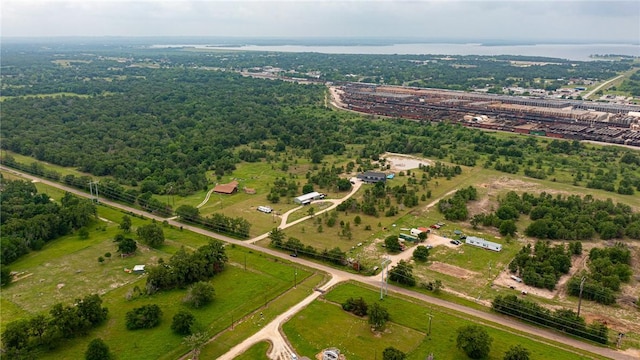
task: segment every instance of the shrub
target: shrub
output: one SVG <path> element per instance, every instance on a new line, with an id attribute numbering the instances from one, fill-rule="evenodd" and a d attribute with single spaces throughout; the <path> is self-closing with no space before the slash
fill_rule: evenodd
<path id="1" fill-rule="evenodd" d="M 127 329 L 131 330 L 148 328 L 152 328 L 160 324 L 162 312 L 158 305 L 154 304 L 150 304 L 134 309 L 126 314 L 126 325 Z"/>
<path id="2" fill-rule="evenodd" d="M 92 340 L 89 344 L 85 353 L 85 360 L 108 360 L 112 358 L 112 354 L 110 352 L 109 347 L 105 344 L 103 340 L 98 338 Z"/>
<path id="3" fill-rule="evenodd" d="M 194 308 L 199 308 L 211 302 L 214 298 L 215 294 L 215 290 L 212 284 L 208 282 L 201 281 L 194 284 L 190 287 L 186 295 L 183 299 L 183 302 Z"/>
<path id="4" fill-rule="evenodd" d="M 173 317 L 172 322 L 171 329 L 176 333 L 180 335 L 189 335 L 193 332 L 191 328 L 195 321 L 194 315 L 187 311 L 181 310 Z"/>

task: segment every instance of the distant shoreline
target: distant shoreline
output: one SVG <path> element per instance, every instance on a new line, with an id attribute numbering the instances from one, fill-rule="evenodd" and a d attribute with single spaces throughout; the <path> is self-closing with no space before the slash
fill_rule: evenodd
<path id="1" fill-rule="evenodd" d="M 616 58 L 601 58 L 602 54 L 613 54 L 626 57 L 640 57 L 640 45 L 626 44 L 547 44 L 525 45 L 486 45 L 482 43 L 407 43 L 366 45 L 362 44 L 356 45 L 339 44 L 335 45 L 303 45 L 299 44 L 289 45 L 276 44 L 270 45 L 261 45 L 253 43 L 220 44 L 222 43 L 206 44 L 189 43 L 157 44 L 151 45 L 150 48 L 158 49 L 167 48 L 191 48 L 203 50 L 261 51 L 268 52 L 288 52 L 338 54 L 387 55 L 408 55 L 497 56 L 504 55 L 564 59 L 576 61 L 612 60 Z"/>

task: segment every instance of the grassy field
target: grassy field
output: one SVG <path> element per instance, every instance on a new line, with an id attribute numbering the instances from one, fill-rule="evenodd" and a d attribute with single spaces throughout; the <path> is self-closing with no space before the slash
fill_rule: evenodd
<path id="1" fill-rule="evenodd" d="M 146 279 L 144 275 L 132 275 L 124 272 L 123 268 L 139 264 L 151 264 L 161 257 L 167 259 L 182 246 L 192 249 L 207 244 L 209 238 L 168 226 L 163 227 L 166 240 L 161 249 L 151 249 L 141 246 L 135 256 L 122 259 L 118 257 L 112 239 L 118 231 L 118 225 L 124 214 L 108 207 L 98 206 L 99 219 L 89 229 L 90 237 L 84 240 L 73 234 L 51 241 L 41 251 L 33 251 L 11 264 L 12 270 L 19 272 L 20 279 L 3 290 L 0 297 L 1 307 L 0 326 L 4 327 L 8 322 L 46 311 L 56 302 L 71 303 L 74 299 L 93 293 L 100 293 L 110 311 L 108 321 L 86 336 L 63 342 L 57 350 L 44 354 L 39 358 L 81 358 L 89 341 L 95 337 L 101 337 L 120 358 L 172 359 L 186 352 L 187 348 L 181 344 L 183 339 L 170 331 L 171 318 L 177 311 L 187 308 L 180 302 L 187 290 L 179 289 L 128 300 L 124 296 L 136 286 L 144 289 Z M 231 322 L 244 318 L 262 308 L 266 318 L 271 319 L 288 307 L 307 296 L 323 277 L 297 265 L 232 245 L 226 248 L 229 262 L 225 271 L 211 280 L 216 290 L 216 298 L 212 304 L 202 309 L 191 310 L 197 318 L 198 326 L 205 329 L 213 336 L 231 327 Z M 124 314 L 135 307 L 151 303 L 159 304 L 164 313 L 162 323 L 158 328 L 133 332 L 125 329 Z M 219 354 L 224 352 L 260 327 L 250 327 L 245 330 L 223 333 L 213 351 Z M 39 183 L 40 190 L 55 198 L 63 195 Z M 132 216 L 133 228 L 150 222 Z M 96 259 L 109 251 L 114 255 L 101 264 Z M 295 278 L 300 286 L 292 290 Z M 244 320 L 240 325 L 252 323 Z"/>
<path id="2" fill-rule="evenodd" d="M 236 323 L 232 330 L 228 328 L 203 348 L 201 354 L 202 358 L 213 359 L 223 354 L 236 344 L 247 338 L 260 330 L 261 327 L 271 321 L 280 314 L 297 303 L 301 301 L 312 293 L 317 285 L 325 280 L 324 274 L 315 274 L 304 280 L 294 289 L 290 289 L 282 296 L 276 298 L 268 302 L 266 306 L 260 308 L 260 313 L 262 313 L 262 317 L 256 312 L 250 314 Z"/>
<path id="3" fill-rule="evenodd" d="M 349 283 L 340 285 L 325 295 L 327 302 L 316 301 L 285 324 L 284 331 L 298 352 L 305 356 L 312 357 L 324 348 L 336 346 L 351 359 L 371 359 L 381 355 L 384 348 L 393 346 L 407 353 L 409 359 L 424 359 L 429 353 L 433 353 L 437 359 L 457 359 L 466 358 L 463 352 L 455 347 L 456 328 L 477 322 L 467 317 L 423 303 L 390 296 L 380 302 L 377 291 Z M 588 359 L 596 357 L 590 354 L 580 353 L 561 344 L 552 344 L 540 342 L 528 334 L 522 334 L 491 327 L 485 326 L 493 340 L 489 359 L 501 359 L 510 346 L 520 344 L 530 350 L 532 359 Z M 343 311 L 338 305 L 350 297 L 363 297 L 368 304 L 379 302 L 390 312 L 391 322 L 382 334 L 372 334 L 366 321 Z M 431 333 L 429 336 L 429 315 L 433 316 Z"/>
<path id="4" fill-rule="evenodd" d="M 270 344 L 267 342 L 261 342 L 254 345 L 246 351 L 237 357 L 236 356 L 236 360 L 249 360 L 268 359 L 266 352 L 270 349 Z"/>

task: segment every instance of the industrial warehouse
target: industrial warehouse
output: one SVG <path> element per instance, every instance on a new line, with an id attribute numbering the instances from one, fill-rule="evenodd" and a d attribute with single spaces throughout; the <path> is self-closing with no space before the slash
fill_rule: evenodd
<path id="1" fill-rule="evenodd" d="M 411 119 L 436 121 L 447 120 L 458 122 L 464 126 L 575 140 L 587 140 L 640 147 L 640 105 L 616 104 L 566 99 L 544 99 L 532 97 L 497 95 L 435 89 L 427 89 L 393 86 L 383 86 L 359 83 L 346 83 L 337 88 L 341 103 L 350 110 L 377 115 Z"/>

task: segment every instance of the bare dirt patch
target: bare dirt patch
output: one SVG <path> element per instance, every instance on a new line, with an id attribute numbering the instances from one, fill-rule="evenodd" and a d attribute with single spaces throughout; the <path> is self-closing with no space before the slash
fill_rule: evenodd
<path id="1" fill-rule="evenodd" d="M 458 278 L 465 280 L 479 274 L 479 273 L 471 271 L 452 265 L 444 263 L 438 262 L 432 262 L 428 269 Z"/>
<path id="2" fill-rule="evenodd" d="M 421 165 L 424 166 L 431 165 L 434 163 L 430 160 L 426 159 L 403 154 L 393 153 L 386 152 L 382 157 L 390 166 L 390 170 L 395 171 L 402 171 L 419 168 Z"/>

